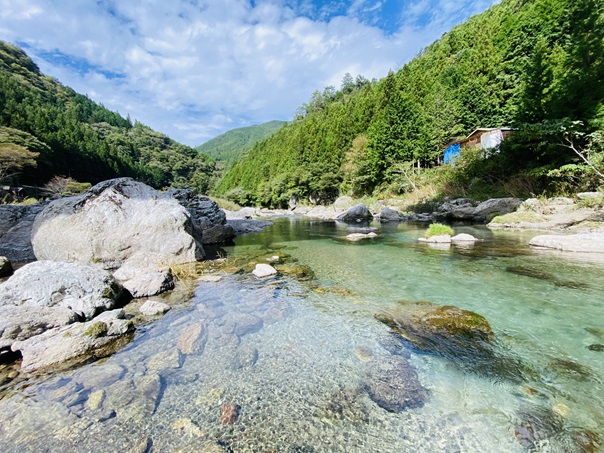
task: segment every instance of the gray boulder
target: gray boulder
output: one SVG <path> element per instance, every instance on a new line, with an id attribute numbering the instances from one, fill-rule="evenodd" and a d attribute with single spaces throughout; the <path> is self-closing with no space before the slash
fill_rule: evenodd
<path id="1" fill-rule="evenodd" d="M 9 305 L 27 307 L 61 307 L 68 308 L 84 319 L 91 319 L 98 313 L 113 308 L 121 294 L 121 288 L 107 272 L 101 269 L 74 263 L 43 261 L 38 261 L 29 264 L 19 269 L 4 283 L 0 285 L 0 306 Z"/>
<path id="2" fill-rule="evenodd" d="M 7 257 L 3 256 L 0 256 L 0 277 L 3 277 L 11 275 L 13 273 L 13 269 L 12 265 L 10 261 Z"/>
<path id="3" fill-rule="evenodd" d="M 390 412 L 400 412 L 405 409 L 422 407 L 427 399 L 428 392 L 421 384 L 416 372 L 405 357 L 398 355 L 392 355 L 385 358 L 371 360 L 367 365 L 368 377 L 364 387 L 371 399 L 384 409 Z"/>
<path id="4" fill-rule="evenodd" d="M 158 315 L 163 314 L 170 310 L 170 306 L 162 302 L 150 300 L 148 300 L 138 309 L 142 314 L 146 316 L 154 316 Z"/>
<path id="5" fill-rule="evenodd" d="M 397 221 L 401 221 L 402 217 L 401 216 L 396 210 L 386 207 L 384 207 L 381 211 L 379 217 L 380 221 L 383 222 Z"/>
<path id="6" fill-rule="evenodd" d="M 604 233 L 583 233 L 585 234 L 563 235 L 542 235 L 534 237 L 529 243 L 531 246 L 571 252 L 604 253 Z"/>
<path id="7" fill-rule="evenodd" d="M 372 215 L 367 207 L 362 203 L 360 203 L 348 209 L 344 212 L 336 217 L 336 220 L 347 222 L 362 221 L 369 221 L 373 219 L 373 215 Z"/>
<path id="8" fill-rule="evenodd" d="M 496 215 L 501 215 L 513 212 L 519 207 L 523 200 L 516 198 L 495 198 L 484 201 L 477 206 L 474 211 L 474 217 L 478 219 L 487 219 Z"/>
<path id="9" fill-rule="evenodd" d="M 68 261 L 99 265 L 106 269 L 117 269 L 131 257 L 140 253 L 150 253 L 163 259 L 163 264 L 193 262 L 203 257 L 203 247 L 194 239 L 190 215 L 175 199 L 161 194 L 147 185 L 134 181 L 129 177 L 100 182 L 83 195 L 56 200 L 49 204 L 36 219 L 33 227 L 32 238 L 33 249 L 37 258 L 43 260 Z"/>
<path id="10" fill-rule="evenodd" d="M 23 357 L 21 369 L 25 371 L 34 371 L 64 362 L 93 354 L 98 357 L 106 355 L 112 352 L 111 345 L 124 335 L 133 329 L 132 324 L 128 320 L 114 319 L 107 321 L 94 320 L 82 323 L 76 323 L 63 327 L 52 329 L 23 341 L 15 341 L 10 348 L 14 351 L 20 351 Z"/>
<path id="11" fill-rule="evenodd" d="M 208 197 L 199 196 L 193 191 L 189 189 L 171 189 L 163 193 L 164 197 L 171 198 L 175 198 L 181 205 L 187 209 L 190 214 L 196 235 L 198 235 L 197 239 L 204 244 L 212 244 L 229 242 L 234 238 L 235 234 L 233 227 L 227 224 L 225 212 L 219 208 L 217 204 Z"/>
<path id="12" fill-rule="evenodd" d="M 47 203 L 39 203 L 28 206 L 6 205 L 0 205 L 0 255 L 5 256 L 13 262 L 26 262 L 35 260 L 31 242 L 31 236 L 33 224 L 36 217 L 45 207 Z"/>

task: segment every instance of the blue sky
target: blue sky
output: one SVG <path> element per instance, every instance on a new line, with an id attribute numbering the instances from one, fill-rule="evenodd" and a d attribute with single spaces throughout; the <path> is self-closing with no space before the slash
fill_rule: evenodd
<path id="1" fill-rule="evenodd" d="M 86 0 L 0 0 L 0 39 L 22 46 L 45 73 L 111 109 L 132 117 L 185 144 L 196 146 L 227 130 L 276 119 L 290 120 L 298 106 L 309 99 L 313 91 L 329 85 L 339 86 L 345 73 L 361 74 L 369 79 L 385 77 L 389 69 L 396 70 L 453 26 L 488 8 L 495 0 L 334 0 L 326 1 L 304 0 Z"/>

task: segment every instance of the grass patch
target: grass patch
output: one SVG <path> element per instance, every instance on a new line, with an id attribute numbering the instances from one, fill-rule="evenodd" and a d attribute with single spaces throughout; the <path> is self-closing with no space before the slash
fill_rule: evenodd
<path id="1" fill-rule="evenodd" d="M 539 214 L 532 211 L 517 211 L 505 215 L 497 216 L 492 219 L 491 223 L 499 225 L 509 224 L 528 223 L 534 223 L 543 222 L 547 220 L 547 219 Z"/>
<path id="2" fill-rule="evenodd" d="M 454 236 L 454 230 L 450 226 L 437 223 L 435 223 L 430 225 L 426 233 L 425 238 L 429 238 L 433 236 L 447 235 Z"/>

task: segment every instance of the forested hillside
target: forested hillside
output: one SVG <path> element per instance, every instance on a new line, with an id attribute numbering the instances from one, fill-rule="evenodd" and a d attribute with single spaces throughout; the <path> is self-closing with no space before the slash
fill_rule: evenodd
<path id="1" fill-rule="evenodd" d="M 286 123 L 282 121 L 272 121 L 264 123 L 230 130 L 210 140 L 195 148 L 195 149 L 219 162 L 223 162 L 224 166 L 228 168 L 244 154 L 252 149 L 255 143 L 271 135 L 285 125 Z"/>
<path id="2" fill-rule="evenodd" d="M 361 77 L 344 79 L 340 91 L 330 87 L 314 93 L 309 103 L 300 108 L 295 121 L 260 143 L 226 174 L 217 191 L 240 203 L 283 206 L 291 196 L 327 201 L 342 193 L 357 195 L 383 193 L 401 193 L 414 185 L 410 174 L 424 168 L 438 167 L 446 143 L 479 127 L 511 126 L 519 129 L 498 154 L 468 166 L 457 174 L 459 189 L 464 192 L 480 187 L 486 193 L 503 194 L 509 181 L 523 181 L 526 193 L 560 189 L 566 183 L 588 188 L 599 183 L 591 164 L 601 159 L 601 131 L 604 125 L 604 3 L 598 0 L 505 0 L 487 11 L 456 27 L 399 70 L 378 81 L 369 82 Z M 575 151 L 582 150 L 593 159 L 588 166 Z"/>
<path id="3" fill-rule="evenodd" d="M 93 183 L 117 176 L 131 176 L 159 188 L 167 186 L 190 187 L 206 193 L 215 162 L 191 148 L 178 143 L 148 127 L 112 112 L 42 73 L 32 60 L 21 49 L 0 40 L 0 164 L 5 171 L 0 172 L 0 177 L 6 181 L 12 175 L 12 182 L 42 185 L 55 175 L 59 175 Z"/>

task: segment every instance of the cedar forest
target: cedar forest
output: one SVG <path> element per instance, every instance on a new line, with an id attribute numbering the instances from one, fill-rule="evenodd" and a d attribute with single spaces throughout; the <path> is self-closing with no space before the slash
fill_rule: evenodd
<path id="1" fill-rule="evenodd" d="M 355 196 L 399 196 L 431 186 L 430 197 L 467 196 L 479 199 L 491 196 L 560 194 L 600 188 L 604 182 L 604 4 L 598 0 L 505 0 L 451 30 L 399 70 L 378 81 L 346 74 L 339 90 L 332 86 L 313 93 L 309 102 L 297 109 L 294 120 L 257 143 L 220 176 L 212 159 L 140 124 L 110 111 L 44 75 L 20 49 L 0 41 L 0 166 L 6 167 L 11 155 L 20 155 L 19 182 L 41 185 L 56 175 L 68 176 L 92 183 L 115 176 L 131 176 L 157 187 L 189 187 L 204 193 L 209 191 L 243 205 L 285 207 L 292 198 L 326 203 L 343 194 Z M 441 165 L 444 145 L 480 127 L 514 127 L 514 133 L 502 144 L 499 152 L 485 156 L 479 151 L 467 151 L 452 165 Z"/>

